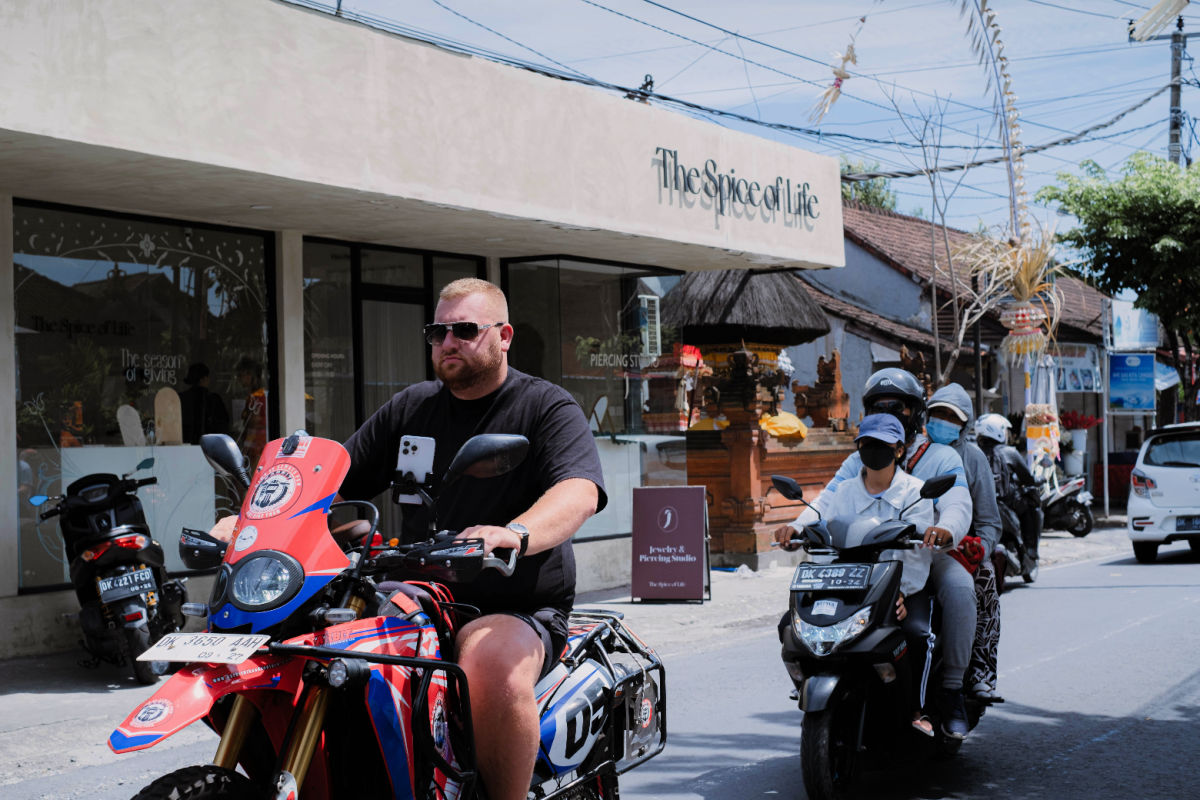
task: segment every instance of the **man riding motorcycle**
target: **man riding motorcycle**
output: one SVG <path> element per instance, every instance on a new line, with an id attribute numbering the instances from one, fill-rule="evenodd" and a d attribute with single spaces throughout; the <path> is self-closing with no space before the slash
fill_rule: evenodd
<path id="1" fill-rule="evenodd" d="M 482 487 L 468 476 L 436 495 L 438 525 L 459 532 L 459 538 L 483 539 L 488 553 L 497 548 L 517 550 L 520 556 L 513 576 L 484 575 L 469 584 L 452 584 L 455 600 L 480 608 L 481 615 L 459 629 L 454 644 L 470 688 L 476 752 L 481 776 L 491 800 L 523 800 L 528 794 L 541 734 L 534 686 L 556 663 L 568 638 L 568 618 L 575 592 L 575 563 L 570 539 L 581 524 L 607 504 L 599 457 L 583 412 L 568 392 L 544 380 L 523 374 L 507 365 L 513 337 L 506 298 L 500 288 L 480 279 L 459 279 L 442 289 L 432 323 L 424 327 L 437 380 L 416 384 L 395 395 L 345 442 L 352 464 L 339 492 L 342 499 L 372 499 L 389 487 L 404 436 L 428 437 L 437 443 L 431 475 L 443 475 L 458 447 L 476 433 L 524 434 L 533 444 L 529 458 L 514 470 Z M 413 505 L 403 515 L 401 538 L 407 544 L 428 536 L 428 510 Z M 228 541 L 234 517 L 222 520 L 212 534 Z"/>

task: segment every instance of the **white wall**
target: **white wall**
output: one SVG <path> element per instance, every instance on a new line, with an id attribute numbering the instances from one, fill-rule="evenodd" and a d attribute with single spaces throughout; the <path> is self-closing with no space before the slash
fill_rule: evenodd
<path id="1" fill-rule="evenodd" d="M 288 4 L 234 0 L 167 0 L 136 4 L 117 0 L 57 0 L 48 3 L 0 3 L 0 131 L 12 132 L 23 149 L 60 141 L 86 145 L 236 171 L 241 182 L 258 173 L 313 185 L 418 201 L 434 205 L 738 251 L 751 263 L 785 261 L 822 267 L 844 263 L 837 161 L 588 87 L 446 51 Z M 686 165 L 700 168 L 712 158 L 720 171 L 765 184 L 781 177 L 818 195 L 818 219 L 798 226 L 779 213 L 715 213 L 711 202 L 695 202 L 661 188 L 656 147 L 672 148 Z M 137 182 L 136 169 L 106 178 Z"/>

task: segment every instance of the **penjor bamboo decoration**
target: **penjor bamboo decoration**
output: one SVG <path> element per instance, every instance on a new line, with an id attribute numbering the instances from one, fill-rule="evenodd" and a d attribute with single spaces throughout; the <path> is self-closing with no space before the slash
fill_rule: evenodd
<path id="1" fill-rule="evenodd" d="M 1028 217 L 1019 113 L 1001 37 L 1002 32 L 995 13 L 986 0 L 964 0 L 962 7 L 968 19 L 975 52 L 990 70 L 989 83 L 994 82 L 998 93 L 997 111 L 1002 115 L 1001 130 L 1009 181 L 1010 221 L 1009 235 L 977 236 L 957 253 L 983 281 L 1000 281 L 1008 287 L 1013 299 L 1002 312 L 1001 321 L 1010 331 L 1001 346 L 1012 361 L 1024 361 L 1026 367 L 1044 351 L 1049 337 L 1053 336 L 1059 317 L 1061 294 L 1053 283 L 1060 270 L 1054 263 L 1054 242 L 1052 232 L 1040 229 L 1035 233 Z"/>

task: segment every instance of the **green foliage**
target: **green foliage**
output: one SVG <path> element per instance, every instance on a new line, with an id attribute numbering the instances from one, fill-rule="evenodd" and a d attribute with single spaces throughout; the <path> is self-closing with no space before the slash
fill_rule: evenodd
<path id="1" fill-rule="evenodd" d="M 896 209 L 897 195 L 890 187 L 890 181 L 884 177 L 864 181 L 846 182 L 841 183 L 841 193 L 843 201 L 854 201 L 866 206 L 892 211 Z M 842 155 L 841 160 L 841 174 L 867 173 L 880 170 L 879 162 L 868 163 L 864 161 L 851 161 Z"/>
<path id="2" fill-rule="evenodd" d="M 1061 238 L 1091 260 L 1086 272 L 1099 289 L 1113 295 L 1127 288 L 1137 294 L 1136 306 L 1156 314 L 1165 326 L 1183 337 L 1200 329 L 1200 216 L 1200 166 L 1187 170 L 1165 159 L 1140 151 L 1128 159 L 1119 178 L 1112 180 L 1096 162 L 1086 161 L 1081 165 L 1082 174 L 1059 173 L 1057 185 L 1046 186 L 1037 193 L 1038 200 L 1057 203 L 1078 220 L 1078 225 L 1063 233 Z"/>

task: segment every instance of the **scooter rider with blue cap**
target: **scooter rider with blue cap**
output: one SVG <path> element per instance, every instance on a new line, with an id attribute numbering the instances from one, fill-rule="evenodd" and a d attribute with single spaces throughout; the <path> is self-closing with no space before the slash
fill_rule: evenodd
<path id="1" fill-rule="evenodd" d="M 955 485 L 936 501 L 936 522 L 925 530 L 924 543 L 929 547 L 956 548 L 971 528 L 973 508 L 963 462 L 952 447 L 932 442 L 924 433 L 926 410 L 924 386 L 910 372 L 896 367 L 876 371 L 868 378 L 862 399 L 866 415 L 891 414 L 901 422 L 906 436 L 905 456 L 901 466 L 914 477 L 926 480 L 948 473 L 956 476 Z M 977 619 L 975 592 L 972 576 L 943 549 L 933 552 L 928 587 L 935 592 L 942 612 L 943 664 L 942 685 L 936 695 L 936 705 L 946 737 L 964 739 L 969 729 L 963 693 L 964 676 L 970 662 Z M 812 504 L 818 511 L 829 507 L 840 484 L 859 475 L 863 468 L 863 458 L 857 451 L 846 458 L 833 478 Z M 801 527 L 795 522 L 775 529 L 775 537 L 785 548 Z"/>

